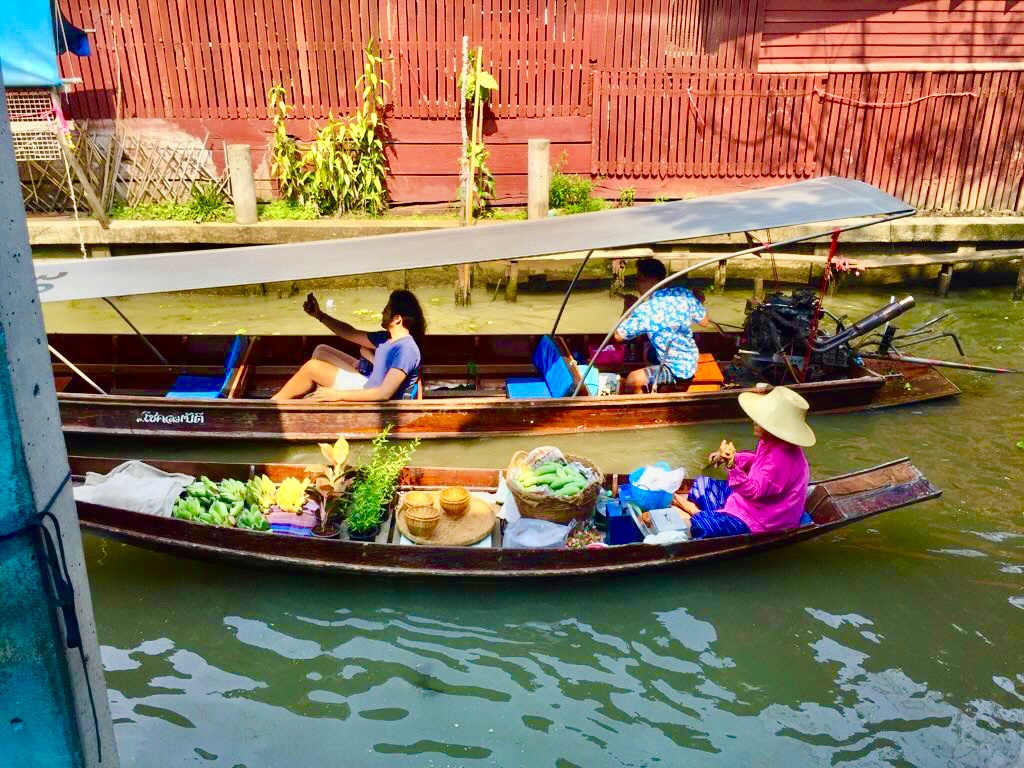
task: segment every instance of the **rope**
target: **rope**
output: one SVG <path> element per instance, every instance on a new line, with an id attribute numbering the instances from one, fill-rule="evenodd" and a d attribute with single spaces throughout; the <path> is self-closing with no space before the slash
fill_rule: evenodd
<path id="1" fill-rule="evenodd" d="M 24 526 L 0 535 L 0 543 L 33 531 L 38 531 L 45 551 L 41 561 L 48 567 L 52 585 L 52 592 L 48 589 L 47 594 L 53 606 L 63 613 L 67 648 L 76 648 L 83 670 L 96 737 L 97 759 L 102 764 L 103 756 L 98 715 L 80 631 L 80 627 L 75 607 L 75 595 L 71 579 L 59 519 L 50 511 L 62 492 L 72 479 L 72 472 L 68 471 L 41 510 L 27 520 Z M 47 518 L 54 527 L 54 534 L 43 524 Z"/>
<path id="2" fill-rule="evenodd" d="M 891 102 L 863 101 L 828 92 L 820 87 L 814 87 L 813 92 L 824 100 L 828 99 L 852 106 L 864 107 L 895 108 L 909 106 L 932 98 L 960 98 L 967 97 L 978 98 L 979 94 L 975 92 L 943 92 L 925 95 L 912 99 L 900 102 Z"/>
<path id="3" fill-rule="evenodd" d="M 807 339 L 803 365 L 801 372 L 801 380 L 805 382 L 810 363 L 813 343 L 816 337 L 821 310 L 826 292 L 831 279 L 832 269 L 832 263 L 838 249 L 838 243 L 841 229 L 837 227 L 832 232 L 830 247 L 820 284 L 817 304 L 812 319 Z"/>

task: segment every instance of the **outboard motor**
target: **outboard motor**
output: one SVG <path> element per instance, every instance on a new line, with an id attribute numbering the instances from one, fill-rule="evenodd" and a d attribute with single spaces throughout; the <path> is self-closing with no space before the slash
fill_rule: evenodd
<path id="1" fill-rule="evenodd" d="M 775 382 L 786 377 L 788 367 L 804 368 L 804 358 L 810 349 L 811 357 L 807 380 L 815 380 L 826 377 L 829 369 L 848 368 L 856 356 L 850 342 L 869 333 L 910 309 L 915 303 L 912 297 L 888 304 L 848 327 L 844 327 L 843 320 L 822 311 L 836 322 L 835 332 L 830 335 L 823 332 L 819 323 L 815 323 L 815 315 L 818 310 L 818 297 L 814 291 L 799 290 L 786 297 L 780 293 L 768 295 L 762 303 L 748 303 L 741 354 L 746 368 L 755 372 L 760 378 Z M 815 338 L 811 339 L 812 329 L 817 328 Z"/>

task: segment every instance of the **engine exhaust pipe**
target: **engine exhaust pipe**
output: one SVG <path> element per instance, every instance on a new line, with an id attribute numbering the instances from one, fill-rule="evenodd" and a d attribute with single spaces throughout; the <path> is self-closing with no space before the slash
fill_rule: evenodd
<path id="1" fill-rule="evenodd" d="M 914 306 L 916 302 L 912 296 L 907 296 L 897 302 L 893 302 L 870 314 L 843 331 L 829 338 L 820 344 L 815 344 L 812 348 L 814 352 L 826 352 L 853 339 L 864 335 L 903 314 Z"/>

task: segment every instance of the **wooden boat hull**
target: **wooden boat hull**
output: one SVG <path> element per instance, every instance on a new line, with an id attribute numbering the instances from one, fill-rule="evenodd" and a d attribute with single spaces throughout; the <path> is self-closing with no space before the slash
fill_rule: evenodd
<path id="1" fill-rule="evenodd" d="M 748 389 L 729 388 L 718 391 L 589 397 L 509 400 L 503 397 L 455 396 L 375 403 L 315 403 L 302 400 L 283 403 L 252 397 L 193 400 L 174 399 L 148 394 L 98 394 L 64 391 L 57 394 L 65 433 L 72 434 L 197 439 L 310 441 L 371 438 L 390 422 L 397 436 L 427 438 L 529 434 L 557 434 L 674 426 L 743 419 L 737 396 Z M 934 367 L 895 361 L 869 361 L 852 376 L 793 386 L 808 400 L 814 414 L 837 413 L 915 403 L 957 395 L 960 390 Z M 536 337 L 466 337 L 478 340 L 475 348 L 462 337 L 440 337 L 434 371 L 451 374 L 461 360 L 484 359 L 479 367 L 493 372 L 492 381 L 505 369 L 521 376 L 533 368 L 527 361 Z M 88 364 L 111 356 L 110 350 L 86 354 L 84 368 L 91 374 L 128 378 L 156 375 L 162 367 L 132 363 Z M 710 348 L 719 360 L 730 360 L 736 349 L 736 340 L 716 334 L 699 334 L 702 348 Z M 281 346 L 277 336 L 260 351 L 264 358 L 303 359 L 294 349 Z M 324 339 L 296 340 L 292 347 L 307 351 Z M 576 348 L 586 348 L 589 336 L 568 337 Z M 254 366 L 258 371 L 291 371 L 287 366 Z M 67 378 L 67 370 L 55 365 L 55 376 Z M 130 341 L 121 340 L 121 346 L 132 349 Z"/>
<path id="2" fill-rule="evenodd" d="M 633 544 L 592 550 L 473 548 L 438 547 L 301 538 L 216 527 L 85 503 L 78 504 L 81 527 L 88 532 L 174 555 L 257 566 L 328 573 L 360 573 L 441 577 L 528 578 L 559 576 L 588 576 L 680 567 L 751 554 L 801 542 L 880 513 L 937 497 L 941 493 L 906 459 L 817 483 L 807 504 L 816 523 L 795 530 L 662 545 Z M 418 468 L 405 471 L 404 487 L 431 488 L 457 483 L 475 489 L 492 489 L 497 486 L 498 470 Z M 250 465 L 219 465 L 182 462 L 152 462 L 163 469 L 220 477 L 248 478 Z M 71 458 L 73 472 L 108 471 L 120 460 Z M 252 470 L 278 478 L 302 472 L 297 465 L 252 466 Z M 384 541 L 395 539 L 393 531 L 381 534 Z"/>

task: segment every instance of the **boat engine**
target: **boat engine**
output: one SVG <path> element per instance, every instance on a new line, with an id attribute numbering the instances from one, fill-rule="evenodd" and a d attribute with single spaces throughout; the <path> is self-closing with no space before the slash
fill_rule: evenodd
<path id="1" fill-rule="evenodd" d="M 824 330 L 821 318 L 815 324 L 815 315 L 818 310 L 818 295 L 812 290 L 797 290 L 788 296 L 778 293 L 768 294 L 762 302 L 748 302 L 740 352 L 744 367 L 758 378 L 776 384 L 794 378 L 793 373 L 804 369 L 805 356 L 810 353 L 811 359 L 806 371 L 806 381 L 813 381 L 834 376 L 834 370 L 848 368 L 858 354 L 849 343 L 902 314 L 915 304 L 912 297 L 888 304 L 849 327 L 845 326 L 846 317 L 837 317 L 822 308 L 821 315 L 833 321 L 836 330 L 830 334 Z"/>

